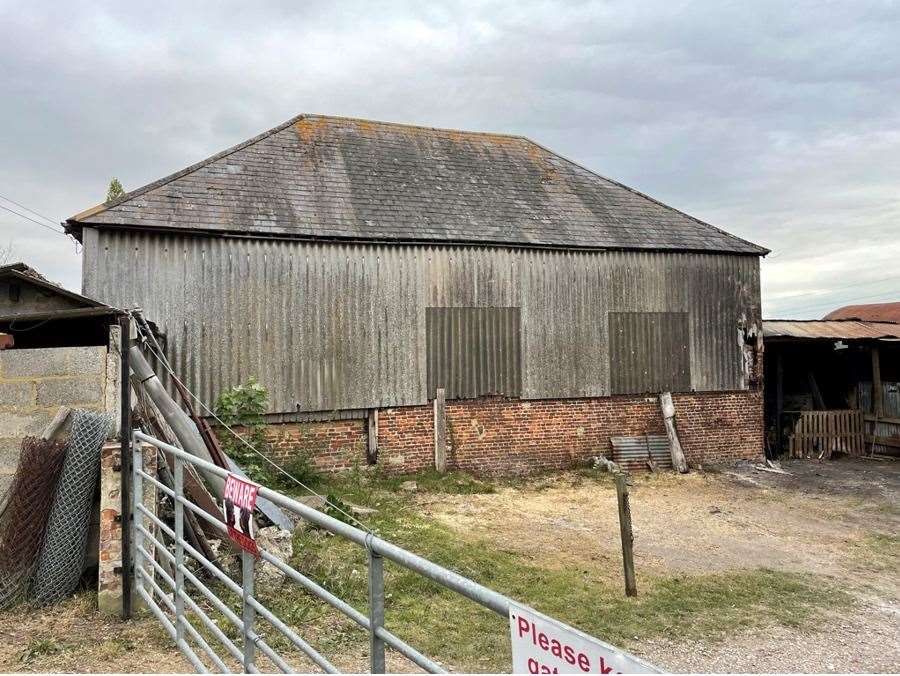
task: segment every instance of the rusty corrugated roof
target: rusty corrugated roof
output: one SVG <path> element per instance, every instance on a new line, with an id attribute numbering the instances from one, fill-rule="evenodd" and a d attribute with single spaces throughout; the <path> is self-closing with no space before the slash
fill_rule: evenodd
<path id="1" fill-rule="evenodd" d="M 764 320 L 763 325 L 763 333 L 766 338 L 782 337 L 808 339 L 855 340 L 864 339 L 900 339 L 900 323 L 884 322 L 872 322 L 849 320 Z"/>
<path id="2" fill-rule="evenodd" d="M 844 306 L 827 314 L 823 319 L 830 320 L 835 320 L 852 319 L 864 321 L 879 322 L 895 322 L 900 323 L 900 302 L 892 302 L 890 303 L 881 303 Z"/>
<path id="3" fill-rule="evenodd" d="M 301 115 L 263 134 L 172 175 L 72 217 L 66 227 L 80 237 L 81 226 L 122 227 L 315 238 L 413 242 L 442 242 L 610 249 L 674 250 L 765 255 L 768 251 L 589 170 L 521 136 L 458 131 L 317 115 Z"/>

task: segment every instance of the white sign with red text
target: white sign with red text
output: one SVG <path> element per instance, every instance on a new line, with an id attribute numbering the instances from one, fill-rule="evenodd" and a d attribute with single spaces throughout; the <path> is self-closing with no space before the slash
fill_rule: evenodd
<path id="1" fill-rule="evenodd" d="M 253 515 L 259 490 L 259 486 L 250 481 L 229 473 L 225 483 L 223 498 L 223 510 L 228 531 L 230 538 L 243 549 L 258 557 L 259 552 L 255 537 Z"/>
<path id="2" fill-rule="evenodd" d="M 517 674 L 608 674 L 631 673 L 661 673 L 658 669 L 634 656 L 542 614 L 526 606 L 511 603 L 509 613 L 513 664 L 512 673 Z"/>

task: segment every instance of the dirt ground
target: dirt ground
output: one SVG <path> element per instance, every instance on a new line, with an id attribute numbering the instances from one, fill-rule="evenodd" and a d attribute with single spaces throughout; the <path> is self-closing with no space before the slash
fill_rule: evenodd
<path id="1" fill-rule="evenodd" d="M 177 650 L 173 649 L 162 627 L 152 620 L 146 619 L 126 623 L 118 620 L 103 620 L 96 614 L 94 594 L 82 593 L 50 609 L 18 609 L 0 614 L 0 672 L 97 672 L 101 673 L 190 672 L 190 666 Z"/>
<path id="2" fill-rule="evenodd" d="M 900 461 L 841 460 L 829 462 L 795 461 L 782 464 L 790 476 L 759 471 L 748 465 L 678 476 L 669 473 L 635 476 L 631 491 L 638 586 L 642 575 L 703 572 L 761 568 L 806 572 L 839 581 L 857 600 L 849 613 L 829 615 L 815 627 L 799 630 L 780 627 L 742 631 L 723 643 L 660 638 L 643 642 L 639 654 L 671 671 L 718 672 L 900 672 L 900 592 L 897 537 L 900 532 Z M 548 553 L 556 566 L 592 566 L 617 580 L 621 564 L 615 492 L 612 481 L 597 481 L 578 474 L 564 474 L 498 488 L 494 494 L 454 495 L 420 492 L 414 498 L 423 512 L 467 536 L 490 538 L 498 547 L 547 564 Z M 93 598 L 86 593 L 52 610 L 0 614 L 0 671 L 189 672 L 189 665 L 169 643 L 161 628 L 151 618 L 130 623 L 98 620 L 92 608 Z M 364 660 L 348 656 L 340 668 L 365 668 Z M 407 662 L 390 660 L 389 668 L 408 669 Z"/>
<path id="3" fill-rule="evenodd" d="M 900 671 L 900 580 L 898 576 L 900 521 L 900 461 L 843 460 L 829 462 L 793 461 L 781 465 L 790 475 L 762 472 L 747 464 L 718 472 L 635 476 L 631 493 L 638 585 L 642 573 L 703 572 L 759 568 L 814 573 L 839 580 L 858 599 L 851 616 L 835 615 L 811 631 L 776 629 L 747 631 L 723 644 L 660 639 L 646 643 L 643 656 L 673 671 L 751 672 L 762 671 L 787 672 Z M 460 531 L 485 536 L 504 548 L 547 563 L 547 553 L 553 551 L 555 566 L 595 565 L 617 576 L 621 558 L 614 487 L 564 474 L 525 489 L 504 488 L 493 494 L 466 496 L 424 496 L 425 509 L 435 518 Z"/>

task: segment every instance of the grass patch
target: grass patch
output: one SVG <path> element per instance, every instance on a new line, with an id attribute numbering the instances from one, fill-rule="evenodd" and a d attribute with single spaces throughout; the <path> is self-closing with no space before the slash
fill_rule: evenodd
<path id="1" fill-rule="evenodd" d="M 31 640 L 19 656 L 19 661 L 24 664 L 28 664 L 42 657 L 55 655 L 66 650 L 66 646 L 59 642 L 51 638 L 40 638 Z"/>
<path id="2" fill-rule="evenodd" d="M 393 478 L 359 474 L 335 478 L 327 488 L 348 502 L 378 510 L 364 519 L 378 535 L 498 591 L 605 640 L 627 647 L 646 637 L 676 634 L 689 638 L 720 640 L 740 629 L 777 624 L 801 628 L 822 609 L 850 603 L 851 599 L 823 577 L 761 569 L 714 574 L 649 577 L 638 571 L 640 595 L 637 599 L 625 599 L 620 584 L 611 582 L 606 571 L 584 568 L 546 568 L 518 553 L 506 551 L 489 541 L 460 538 L 460 534 L 423 516 L 401 484 L 410 477 Z M 418 649 L 452 667 L 478 671 L 508 669 L 508 631 L 502 618 L 398 566 L 386 562 L 387 626 Z M 313 528 L 295 534 L 293 566 L 363 612 L 367 602 L 366 554 L 362 548 Z M 287 585 L 268 599 L 280 615 L 311 628 L 324 617 L 320 604 L 300 590 Z M 468 492 L 493 491 L 495 484 L 459 477 L 427 474 L 414 477 L 420 490 Z M 336 621 L 322 648 L 336 650 L 366 638 L 348 622 Z"/>
<path id="3" fill-rule="evenodd" d="M 854 557 L 859 564 L 866 569 L 878 572 L 890 572 L 900 569 L 900 536 L 892 534 L 870 532 L 854 546 L 853 553 Z"/>

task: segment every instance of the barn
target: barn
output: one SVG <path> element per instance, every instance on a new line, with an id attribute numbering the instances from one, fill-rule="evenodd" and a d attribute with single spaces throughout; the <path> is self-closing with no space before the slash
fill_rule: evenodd
<path id="1" fill-rule="evenodd" d="M 483 473 L 515 473 L 566 467 L 611 450 L 610 436 L 657 434 L 664 430 L 656 393 L 673 391 L 678 429 L 689 462 L 702 463 L 763 456 L 759 260 L 768 250 L 727 233 L 575 163 L 523 137 L 302 114 L 273 129 L 178 172 L 68 219 L 66 228 L 83 243 L 83 293 L 115 307 L 139 307 L 161 329 L 170 363 L 187 385 L 209 405 L 221 391 L 254 377 L 267 387 L 276 453 L 313 452 L 319 465 L 334 469 L 369 462 L 397 472 L 417 471 L 434 463 L 435 430 L 433 401 L 441 389 L 445 397 L 447 460 L 450 467 Z"/>

